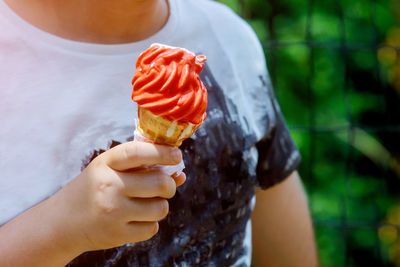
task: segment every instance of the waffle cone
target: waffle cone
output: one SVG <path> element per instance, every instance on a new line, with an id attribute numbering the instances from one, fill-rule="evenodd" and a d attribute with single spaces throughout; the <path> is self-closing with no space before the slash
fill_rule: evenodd
<path id="1" fill-rule="evenodd" d="M 197 124 L 193 124 L 189 122 L 185 122 L 171 121 L 167 119 L 160 116 L 155 115 L 151 112 L 145 109 L 138 107 L 138 115 L 139 119 L 138 130 L 144 137 L 150 139 L 155 143 L 179 147 L 182 143 L 182 141 L 190 137 L 198 128 L 202 123 Z"/>

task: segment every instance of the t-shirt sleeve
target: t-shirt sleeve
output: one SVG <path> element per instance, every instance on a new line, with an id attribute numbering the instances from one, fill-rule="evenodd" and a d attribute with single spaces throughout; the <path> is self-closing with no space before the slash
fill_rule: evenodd
<path id="1" fill-rule="evenodd" d="M 263 83 L 264 94 L 266 94 L 269 98 L 267 102 L 270 106 L 260 122 L 260 126 L 264 128 L 265 135 L 255 144 L 258 152 L 258 161 L 256 171 L 259 186 L 263 189 L 270 187 L 282 181 L 292 173 L 298 166 L 300 164 L 301 158 L 300 154 L 291 136 L 272 88 L 269 83 Z"/>

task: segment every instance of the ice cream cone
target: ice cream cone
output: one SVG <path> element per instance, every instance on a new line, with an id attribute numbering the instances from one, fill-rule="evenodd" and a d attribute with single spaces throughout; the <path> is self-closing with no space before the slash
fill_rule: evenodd
<path id="1" fill-rule="evenodd" d="M 144 137 L 149 139 L 155 143 L 168 145 L 175 146 L 180 146 L 184 140 L 188 138 L 200 127 L 201 123 L 197 124 L 193 124 L 189 122 L 185 122 L 171 121 L 160 116 L 155 115 L 151 112 L 145 109 L 138 107 L 138 115 L 139 119 L 138 130 Z"/>
<path id="2" fill-rule="evenodd" d="M 182 141 L 190 137 L 200 126 L 204 121 L 206 117 L 207 99 L 207 91 L 199 76 L 206 60 L 205 56 L 199 55 L 182 48 L 166 46 L 159 44 L 153 44 L 137 58 L 135 74 L 132 80 L 133 91 L 132 92 L 132 98 L 138 105 L 138 113 L 139 121 L 137 127 L 138 132 L 146 139 L 154 143 L 175 146 L 180 146 Z"/>

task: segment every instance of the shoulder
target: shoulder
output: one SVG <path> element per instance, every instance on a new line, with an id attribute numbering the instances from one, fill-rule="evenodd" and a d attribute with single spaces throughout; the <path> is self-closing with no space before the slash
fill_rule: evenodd
<path id="1" fill-rule="evenodd" d="M 206 49 L 202 50 L 208 56 L 210 68 L 221 87 L 225 88 L 224 93 L 240 111 L 240 116 L 244 118 L 244 122 L 255 135 L 258 141 L 263 136 L 266 129 L 265 125 L 267 118 L 269 122 L 274 122 L 274 115 L 271 108 L 272 105 L 270 95 L 272 89 L 266 64 L 264 52 L 256 34 L 247 22 L 228 7 L 215 1 L 207 0 L 180 0 L 181 12 L 186 19 L 187 24 L 195 25 L 189 29 L 188 35 L 199 41 Z M 196 25 L 192 22 L 197 21 Z"/>
<path id="2" fill-rule="evenodd" d="M 250 62 L 255 62 L 257 67 L 261 72 L 265 72 L 265 66 L 264 53 L 261 45 L 254 31 L 248 23 L 227 6 L 218 2 L 210 0 L 185 0 L 186 4 L 193 8 L 201 13 L 204 19 L 209 26 L 220 43 L 229 53 L 229 57 L 234 57 L 233 61 L 238 58 L 243 59 L 244 54 L 249 61 Z"/>
<path id="3" fill-rule="evenodd" d="M 245 36 L 251 38 L 255 38 L 255 42 L 257 39 L 253 31 L 246 21 L 239 16 L 230 8 L 222 3 L 211 0 L 189 0 L 189 2 L 193 2 L 197 7 L 200 10 L 206 15 L 208 20 L 214 27 L 217 31 L 222 32 L 226 32 L 229 34 L 235 33 L 236 37 Z"/>

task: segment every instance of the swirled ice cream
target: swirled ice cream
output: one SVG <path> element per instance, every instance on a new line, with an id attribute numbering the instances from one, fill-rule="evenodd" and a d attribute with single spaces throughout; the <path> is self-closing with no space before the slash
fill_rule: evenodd
<path id="1" fill-rule="evenodd" d="M 159 44 L 153 44 L 150 48 L 143 52 L 139 57 L 136 63 L 136 71 L 132 81 L 133 89 L 132 98 L 138 105 L 138 111 L 139 121 L 138 130 L 145 137 L 156 143 L 178 146 L 187 138 L 191 136 L 194 132 L 204 121 L 206 117 L 207 99 L 207 91 L 199 76 L 204 64 L 206 57 L 202 55 L 195 55 L 194 53 L 182 48 L 172 47 Z"/>

